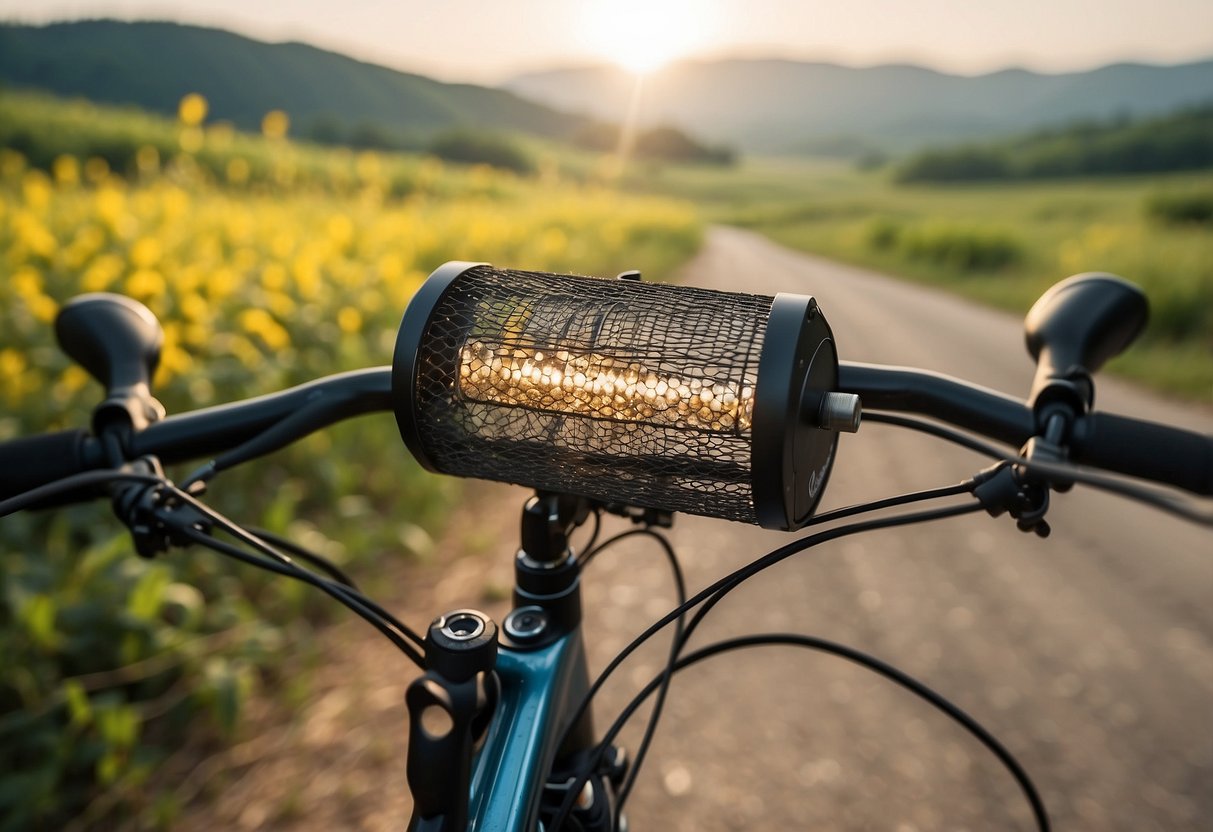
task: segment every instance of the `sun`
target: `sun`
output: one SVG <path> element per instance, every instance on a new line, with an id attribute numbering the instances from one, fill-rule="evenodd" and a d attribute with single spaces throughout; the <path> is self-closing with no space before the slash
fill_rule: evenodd
<path id="1" fill-rule="evenodd" d="M 606 60 L 639 75 L 651 73 L 703 45 L 706 18 L 705 9 L 708 3 L 691 0 L 596 0 L 585 7 L 584 39 L 588 48 Z"/>

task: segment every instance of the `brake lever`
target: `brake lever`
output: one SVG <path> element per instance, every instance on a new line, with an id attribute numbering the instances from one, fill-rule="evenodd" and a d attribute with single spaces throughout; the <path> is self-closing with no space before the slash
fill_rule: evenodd
<path id="1" fill-rule="evenodd" d="M 197 508 L 176 498 L 173 494 L 174 486 L 167 478 L 159 460 L 153 456 L 143 456 L 123 466 L 133 473 L 156 477 L 159 483 L 126 482 L 115 485 L 112 491 L 112 506 L 119 520 L 130 530 L 137 555 L 150 560 L 174 547 L 184 547 L 191 542 L 185 533 L 186 529 L 208 533 L 215 523 Z"/>
<path id="2" fill-rule="evenodd" d="M 1051 532 L 1051 527 L 1045 519 L 1049 506 L 1050 487 L 1048 483 L 1028 477 L 1023 467 L 1005 463 L 998 463 L 980 472 L 974 479 L 978 483 L 971 491 L 991 517 L 997 517 L 1007 513 L 1014 519 L 1020 531 L 1035 533 L 1038 537 L 1047 538 Z"/>

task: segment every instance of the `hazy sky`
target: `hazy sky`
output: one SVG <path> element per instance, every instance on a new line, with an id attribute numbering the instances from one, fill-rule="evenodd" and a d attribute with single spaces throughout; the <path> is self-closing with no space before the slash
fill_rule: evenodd
<path id="1" fill-rule="evenodd" d="M 1168 63 L 1213 56 L 1213 0 L 813 0 L 301 0 L 0 0 L 0 19 L 41 21 L 87 17 L 153 18 L 216 25 L 267 40 L 298 39 L 365 59 L 453 80 L 496 82 L 520 71 L 611 57 L 624 64 L 651 66 L 682 56 L 734 54 L 824 59 L 856 64 L 911 60 L 951 71 L 980 72 L 1015 65 L 1048 71 L 1086 68 L 1116 60 L 1129 59 Z"/>

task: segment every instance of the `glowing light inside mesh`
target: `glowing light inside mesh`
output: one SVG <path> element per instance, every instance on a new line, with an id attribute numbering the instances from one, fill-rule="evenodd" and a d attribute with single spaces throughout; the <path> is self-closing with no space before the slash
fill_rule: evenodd
<path id="1" fill-rule="evenodd" d="M 678 374 L 651 371 L 638 362 L 624 361 L 608 355 L 497 346 L 471 340 L 460 351 L 459 392 L 468 399 L 592 417 L 734 433 L 748 432 L 752 419 L 754 387 L 717 382 L 694 374 L 694 369 Z"/>

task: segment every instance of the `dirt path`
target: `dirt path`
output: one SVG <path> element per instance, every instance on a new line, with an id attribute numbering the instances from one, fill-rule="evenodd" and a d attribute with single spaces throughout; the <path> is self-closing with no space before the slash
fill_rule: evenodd
<path id="1" fill-rule="evenodd" d="M 1043 544 L 985 516 L 853 539 L 799 557 L 757 578 L 722 605 L 700 634 L 702 642 L 750 631 L 788 630 L 819 635 L 866 649 L 925 680 L 977 717 L 1019 755 L 1042 789 L 1058 830 L 1171 830 L 1200 828 L 1213 811 L 1213 536 L 1125 502 L 1079 490 L 1056 500 L 1053 537 Z M 981 747 L 936 712 L 894 687 L 837 660 L 791 651 L 767 650 L 694 669 L 676 682 L 665 727 L 632 803 L 633 828 L 666 830 L 791 829 L 973 830 L 1029 828 L 1024 802 L 1012 780 Z M 266 717 L 267 732 L 194 779 L 224 782 L 222 797 L 190 808 L 181 828 L 402 829 L 407 824 L 403 692 L 414 673 L 358 621 L 326 630 L 311 700 L 290 722 Z M 818 296 L 846 358 L 931 367 L 1010 392 L 1026 391 L 1031 372 L 1016 319 L 868 272 L 788 251 L 745 232 L 717 228 L 687 272 L 687 283 L 762 292 L 801 291 Z M 387 564 L 392 590 L 378 594 L 408 621 L 418 625 L 442 610 L 472 604 L 499 616 L 504 604 L 484 601 L 507 588 L 523 490 L 479 485 L 430 564 L 413 570 Z M 983 465 L 968 453 L 874 426 L 844 441 L 826 500 L 832 506 L 959 480 Z M 594 563 L 584 582 L 591 661 L 601 667 L 636 631 L 671 607 L 670 579 L 657 552 L 637 543 Z M 673 532 L 693 589 L 786 541 L 787 537 L 736 524 L 680 517 Z M 1208 408 L 1180 407 L 1122 384 L 1101 382 L 1101 406 L 1213 432 Z M 660 667 L 659 645 L 628 666 L 596 710 L 607 716 Z"/>

